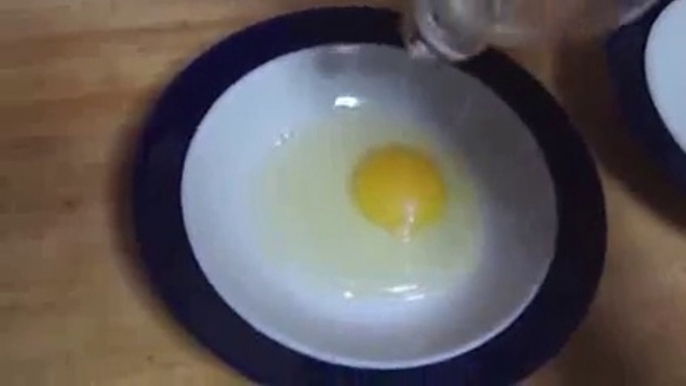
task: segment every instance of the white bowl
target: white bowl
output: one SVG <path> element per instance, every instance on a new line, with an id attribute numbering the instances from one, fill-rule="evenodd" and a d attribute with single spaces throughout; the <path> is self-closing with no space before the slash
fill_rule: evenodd
<path id="1" fill-rule="evenodd" d="M 515 113 L 481 82 L 451 66 L 410 60 L 402 50 L 388 46 L 364 44 L 320 46 L 287 54 L 258 67 L 224 92 L 204 117 L 191 144 L 184 167 L 181 194 L 183 218 L 193 252 L 208 280 L 228 305 L 260 332 L 292 349 L 327 362 L 361 368 L 391 369 L 421 366 L 454 357 L 484 343 L 510 325 L 527 306 L 543 282 L 554 255 L 558 222 L 554 186 L 542 153 L 531 134 Z M 476 184 L 483 235 L 475 268 L 456 281 L 450 292 L 418 301 L 406 302 L 356 299 L 352 301 L 319 291 L 308 283 L 284 274 L 258 254 L 255 224 L 245 207 L 249 194 L 247 181 L 280 135 L 331 115 L 336 108 L 368 109 L 411 121 L 428 130 L 435 130 L 464 154 L 469 172 Z"/>
<path id="2" fill-rule="evenodd" d="M 656 108 L 669 132 L 682 151 L 686 153 L 686 109 L 684 105 L 686 94 L 686 0 L 675 0 L 662 11 L 650 30 L 645 52 L 645 66 L 648 89 Z"/>

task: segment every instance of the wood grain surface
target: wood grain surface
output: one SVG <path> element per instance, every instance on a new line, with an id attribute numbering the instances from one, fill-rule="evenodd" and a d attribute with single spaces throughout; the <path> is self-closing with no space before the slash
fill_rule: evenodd
<path id="1" fill-rule="evenodd" d="M 4 385 L 206 385 L 245 384 L 242 379 L 191 340 L 164 312 L 135 268 L 123 190 L 127 182 L 127 164 L 142 115 L 166 81 L 196 55 L 227 34 L 266 17 L 313 6 L 353 4 L 347 1 L 322 0 L 1 0 L 0 13 L 0 383 Z M 625 132 L 608 87 L 601 50 L 594 41 L 540 46 L 512 54 L 540 78 L 568 109 L 596 155 L 604 178 L 610 227 L 608 261 L 598 297 L 590 315 L 561 355 L 526 382 L 532 385 L 686 385 L 686 196 L 675 191 Z M 400 7 L 401 1 L 377 0 L 366 4 Z"/>

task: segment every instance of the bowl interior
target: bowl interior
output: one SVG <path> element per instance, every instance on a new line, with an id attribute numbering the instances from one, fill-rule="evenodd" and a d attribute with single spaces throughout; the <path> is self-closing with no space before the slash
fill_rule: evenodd
<path id="1" fill-rule="evenodd" d="M 656 108 L 670 133 L 682 150 L 686 152 L 686 110 L 683 102 L 686 97 L 686 77 L 683 72 L 686 67 L 686 42 L 684 38 L 686 34 L 686 0 L 676 0 L 664 9 L 651 28 L 645 52 L 645 63 L 648 88 Z"/>
<path id="2" fill-rule="evenodd" d="M 542 153 L 526 126 L 503 101 L 476 79 L 448 65 L 409 60 L 401 49 L 376 45 L 329 45 L 298 51 L 261 65 L 225 91 L 205 116 L 191 144 L 184 168 L 182 184 L 182 211 L 191 247 L 206 277 L 227 304 L 259 331 L 284 345 L 321 360 L 356 367 L 384 369 L 414 367 L 447 359 L 484 343 L 512 323 L 532 299 L 544 279 L 553 257 L 558 224 L 554 187 Z M 375 299 L 348 299 L 323 291 L 297 273 L 286 272 L 260 255 L 257 225 L 249 209 L 251 179 L 283 133 L 294 133 L 311 123 L 325 119 L 341 108 L 367 110 L 390 116 L 397 121 L 410 121 L 440 137 L 462 155 L 476 187 L 480 238 L 474 267 L 457 278 L 447 292 L 413 301 L 398 302 Z"/>

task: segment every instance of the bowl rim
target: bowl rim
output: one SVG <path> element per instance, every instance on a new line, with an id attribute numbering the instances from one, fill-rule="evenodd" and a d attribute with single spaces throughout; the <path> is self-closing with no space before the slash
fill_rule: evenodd
<path id="1" fill-rule="evenodd" d="M 194 256 L 186 233 L 181 210 L 181 181 L 186 154 L 198 125 L 214 102 L 224 91 L 252 70 L 277 57 L 302 49 L 331 44 L 375 44 L 401 47 L 400 16 L 394 11 L 365 7 L 338 7 L 308 10 L 282 16 L 257 24 L 223 40 L 203 54 L 177 76 L 159 98 L 145 124 L 134 158 L 132 204 L 135 234 L 143 267 L 153 288 L 179 323 L 216 355 L 244 375 L 259 383 L 270 384 L 349 383 L 369 383 L 392 382 L 400 384 L 433 383 L 448 379 L 455 383 L 508 384 L 523 378 L 558 353 L 586 314 L 596 291 L 603 267 L 606 244 L 606 222 L 602 187 L 592 159 L 580 137 L 561 108 L 537 81 L 503 54 L 488 51 L 459 67 L 485 84 L 510 106 L 530 130 L 542 151 L 554 185 L 559 224 L 555 254 L 546 278 L 532 301 L 513 323 L 495 337 L 477 348 L 445 361 L 420 367 L 394 370 L 359 369 L 323 362 L 296 352 L 266 337 L 237 315 L 208 282 Z"/>

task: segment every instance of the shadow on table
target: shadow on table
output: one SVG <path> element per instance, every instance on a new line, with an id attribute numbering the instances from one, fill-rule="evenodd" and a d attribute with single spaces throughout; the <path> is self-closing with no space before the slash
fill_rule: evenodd
<path id="1" fill-rule="evenodd" d="M 559 51 L 555 71 L 555 88 L 561 102 L 605 169 L 622 182 L 629 191 L 650 207 L 654 211 L 680 228 L 686 228 L 686 195 L 669 182 L 669 177 L 644 152 L 639 142 L 628 131 L 613 93 L 613 89 L 608 76 L 604 50 L 600 41 L 585 41 L 565 44 Z"/>
<path id="2" fill-rule="evenodd" d="M 547 374 L 541 374 L 540 385 L 547 384 L 562 386 L 577 386 L 581 385 L 592 386 L 606 386 L 632 384 L 630 377 L 631 370 L 629 364 L 623 356 L 616 344 L 608 342 L 602 331 L 597 330 L 588 322 L 582 326 L 561 354 L 550 366 L 542 371 Z"/>
<path id="3" fill-rule="evenodd" d="M 129 120 L 121 129 L 121 135 L 112 162 L 116 167 L 112 174 L 111 187 L 111 213 L 112 225 L 116 232 L 116 243 L 123 260 L 118 264 L 125 278 L 138 297 L 160 322 L 160 328 L 167 329 L 173 334 L 184 337 L 192 346 L 201 347 L 188 335 L 183 333 L 181 328 L 174 322 L 151 283 L 148 274 L 140 257 L 138 244 L 136 239 L 133 216 L 133 178 L 135 155 L 145 122 L 152 106 L 158 90 L 151 90 L 136 97 L 135 107 L 128 112 Z"/>
<path id="4" fill-rule="evenodd" d="M 135 235 L 133 216 L 133 182 L 134 158 L 138 140 L 149 109 L 150 94 L 139 97 L 137 103 L 133 103 L 134 108 L 129 113 L 129 120 L 121 129 L 121 135 L 119 139 L 112 163 L 117 168 L 112 172 L 111 191 L 112 199 L 111 216 L 117 239 L 117 246 L 120 250 L 120 255 L 124 256 L 124 261 L 120 265 L 124 271 L 126 277 L 131 282 L 134 288 L 151 307 L 162 308 L 149 284 L 147 275 L 141 261 L 138 257 L 138 247 Z"/>

